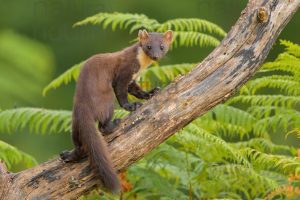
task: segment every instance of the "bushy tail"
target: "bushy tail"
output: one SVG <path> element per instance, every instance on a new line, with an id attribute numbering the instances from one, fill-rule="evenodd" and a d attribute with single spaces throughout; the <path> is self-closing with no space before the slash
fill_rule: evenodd
<path id="1" fill-rule="evenodd" d="M 80 133 L 84 148 L 87 152 L 89 156 L 92 166 L 94 166 L 98 172 L 103 184 L 106 189 L 113 193 L 118 193 L 120 190 L 120 185 L 118 177 L 116 173 L 110 160 L 110 156 L 107 147 L 107 145 L 102 135 L 98 131 L 93 120 L 84 120 L 85 122 L 81 121 L 82 126 L 80 128 L 81 133 Z"/>

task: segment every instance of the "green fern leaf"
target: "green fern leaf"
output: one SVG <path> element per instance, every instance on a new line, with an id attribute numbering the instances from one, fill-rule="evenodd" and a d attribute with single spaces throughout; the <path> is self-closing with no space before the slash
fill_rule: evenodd
<path id="1" fill-rule="evenodd" d="M 144 28 L 150 31 L 163 32 L 171 28 L 174 32 L 174 40 L 173 45 L 174 47 L 181 46 L 218 46 L 220 43 L 220 41 L 214 37 L 210 35 L 202 33 L 202 31 L 207 32 L 210 34 L 214 33 L 218 35 L 223 37 L 226 35 L 225 31 L 215 24 L 208 21 L 194 18 L 188 19 L 182 19 L 182 18 L 170 20 L 162 24 L 160 24 L 157 20 L 148 18 L 148 17 L 142 14 L 120 13 L 117 12 L 113 13 L 99 13 L 96 15 L 87 18 L 74 24 L 75 27 L 84 25 L 88 24 L 101 25 L 102 23 L 103 29 L 107 29 L 110 25 L 113 31 L 117 28 L 124 29 L 129 29 L 129 32 L 132 33 Z"/>
<path id="2" fill-rule="evenodd" d="M 274 132 L 279 129 L 285 132 L 289 130 L 289 129 L 296 128 L 299 126 L 300 122 L 300 116 L 298 111 L 298 114 L 294 115 L 286 114 L 278 114 L 273 116 L 267 117 L 264 118 L 256 122 L 254 128 L 255 126 L 256 131 L 258 131 L 262 129 L 264 130 L 268 128 L 268 129 L 273 131 Z"/>
<path id="3" fill-rule="evenodd" d="M 71 132 L 71 111 L 61 110 L 53 110 L 37 108 L 18 108 L 16 109 L 4 110 L 0 112 L 0 133 L 13 133 L 23 129 L 28 128 L 29 132 L 40 134 L 46 134 L 67 132 Z M 128 115 L 128 112 L 123 110 L 115 110 L 115 115 L 114 113 L 115 118 L 123 118 Z"/>
<path id="4" fill-rule="evenodd" d="M 190 64 L 186 63 L 188 64 L 165 65 L 161 66 L 155 66 L 148 68 L 141 73 L 140 77 L 138 77 L 138 80 L 140 84 L 143 88 L 148 89 L 153 88 L 157 86 L 163 87 L 167 85 L 180 75 L 182 75 L 186 74 L 193 69 L 193 67 L 197 65 L 195 64 Z"/>
<path id="5" fill-rule="evenodd" d="M 157 31 L 162 32 L 169 30 L 181 31 L 184 32 L 206 32 L 212 34 L 216 34 L 222 37 L 226 37 L 226 33 L 222 28 L 215 24 L 206 20 L 194 18 L 177 18 L 179 19 L 175 19 L 169 20 L 161 24 L 157 30 Z"/>
<path id="6" fill-rule="evenodd" d="M 61 131 L 66 132 L 70 132 L 71 116 L 71 111 L 66 111 L 60 110 L 62 111 L 51 110 L 36 108 L 16 108 L 18 109 L 5 110 L 0 112 L 0 132 L 7 133 L 12 133 L 25 128 L 28 127 L 30 132 L 38 133 L 42 134 L 49 133 L 56 133 Z"/>
<path id="7" fill-rule="evenodd" d="M 286 40 L 280 40 L 280 44 L 285 46 L 286 47 L 285 51 L 288 53 L 293 55 L 299 58 L 300 58 L 300 45 L 296 44 Z"/>
<path id="8" fill-rule="evenodd" d="M 220 137 L 230 139 L 237 139 L 249 138 L 253 136 L 258 137 L 269 138 L 268 134 L 265 129 L 255 129 L 253 125 L 259 120 L 250 113 L 246 111 L 230 106 L 226 105 L 219 105 L 211 111 L 206 114 L 200 118 L 192 122 L 203 128 L 209 132 L 214 133 Z"/>
<path id="9" fill-rule="evenodd" d="M 277 60 L 273 62 L 265 63 L 262 68 L 262 70 L 269 72 L 273 70 L 274 71 L 281 71 L 289 73 L 294 75 L 297 80 L 299 80 L 300 74 L 300 59 L 297 58 L 286 53 L 283 53 L 282 55 L 281 53 Z"/>
<path id="10" fill-rule="evenodd" d="M 278 89 L 281 93 L 294 96 L 300 95 L 300 79 L 298 80 L 294 77 L 293 76 L 281 75 L 273 75 L 271 76 L 266 76 L 261 78 L 257 78 L 247 83 L 247 88 L 250 93 L 250 94 L 254 95 L 257 91 L 263 88 L 271 88 Z"/>
<path id="11" fill-rule="evenodd" d="M 258 173 L 254 169 L 250 167 L 246 167 L 242 165 L 231 164 L 229 165 L 213 166 L 208 168 L 208 172 L 211 177 L 218 180 L 223 181 L 223 183 L 229 182 L 228 187 L 229 190 L 237 191 L 244 188 L 246 189 L 241 192 L 248 197 L 245 199 L 254 199 L 250 197 L 262 195 L 269 189 L 274 189 L 280 185 L 270 178 L 262 175 Z"/>
<path id="12" fill-rule="evenodd" d="M 292 174 L 297 175 L 300 173 L 300 159 L 296 157 L 294 158 L 289 157 L 281 155 L 275 155 L 263 153 L 251 148 L 246 148 L 241 151 L 249 158 L 250 158 L 252 164 L 257 168 L 265 170 L 275 170 L 286 175 Z"/>
<path id="13" fill-rule="evenodd" d="M 77 80 L 78 77 L 82 66 L 83 66 L 84 62 L 82 62 L 73 66 L 65 72 L 58 77 L 51 81 L 43 90 L 43 95 L 47 95 L 46 94 L 49 90 L 58 88 L 59 87 L 63 84 L 67 84 L 71 82 L 73 80 Z"/>
<path id="14" fill-rule="evenodd" d="M 220 43 L 220 41 L 216 38 L 207 34 L 197 32 L 189 31 L 175 31 L 174 33 L 174 37 L 172 45 L 175 47 L 184 46 L 190 47 L 195 46 L 203 47 L 206 46 L 211 46 L 215 47 L 219 45 Z"/>
<path id="15" fill-rule="evenodd" d="M 234 97 L 227 101 L 229 102 L 226 103 L 230 104 L 239 103 L 237 102 L 253 105 L 261 105 L 266 106 L 279 105 L 282 107 L 291 108 L 295 106 L 300 104 L 300 97 L 298 96 L 293 96 L 273 95 L 240 95 Z"/>
<path id="16" fill-rule="evenodd" d="M 87 25 L 85 24 L 101 25 L 102 23 L 103 28 L 106 29 L 110 26 L 111 26 L 112 30 L 116 30 L 116 28 L 124 29 L 128 29 L 130 26 L 130 33 L 144 28 L 150 31 L 154 31 L 160 24 L 155 20 L 154 19 L 150 19 L 146 16 L 142 14 L 121 13 L 115 12 L 113 13 L 99 13 L 96 15 L 87 18 L 74 24 L 74 27 L 78 26 Z"/>
<path id="17" fill-rule="evenodd" d="M 196 145 L 199 140 L 204 140 L 209 143 L 214 145 L 219 148 L 223 148 L 223 153 L 222 155 L 226 157 L 228 159 L 232 159 L 236 162 L 242 164 L 246 166 L 250 166 L 249 162 L 241 155 L 240 156 L 239 152 L 234 149 L 222 139 L 209 133 L 197 126 L 193 124 L 191 124 L 184 128 L 182 132 L 184 136 L 180 138 L 180 141 L 182 141 L 182 145 L 186 147 L 196 147 L 199 145 Z M 187 145 L 189 141 L 194 143 L 194 145 Z M 192 151 L 195 152 L 197 151 Z"/>
<path id="18" fill-rule="evenodd" d="M 12 169 L 13 166 L 18 164 L 22 164 L 27 168 L 31 167 L 37 164 L 37 161 L 31 156 L 4 142 L 0 140 L 0 160 L 3 160 L 9 169 Z"/>
<path id="19" fill-rule="evenodd" d="M 291 135 L 289 134 L 293 134 L 296 135 L 299 139 L 300 137 L 300 128 L 296 128 L 292 130 L 287 133 L 286 136 Z"/>
<path id="20" fill-rule="evenodd" d="M 284 145 L 277 145 L 273 143 L 268 139 L 260 138 L 252 138 L 251 140 L 245 141 L 232 143 L 232 146 L 236 148 L 236 149 L 251 148 L 264 153 L 268 153 L 285 152 L 289 152 L 290 154 L 295 151 L 294 150 L 294 149 Z"/>

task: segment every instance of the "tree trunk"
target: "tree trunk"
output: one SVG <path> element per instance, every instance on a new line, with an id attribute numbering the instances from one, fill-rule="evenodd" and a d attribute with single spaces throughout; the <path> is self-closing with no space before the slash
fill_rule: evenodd
<path id="1" fill-rule="evenodd" d="M 109 143 L 109 147 L 114 165 L 119 170 L 123 170 L 138 160 L 173 134 L 193 120 L 227 99 L 232 95 L 258 70 L 281 31 L 290 20 L 299 7 L 300 0 L 250 0 L 236 24 L 217 48 L 189 74 L 176 80 L 161 92 L 124 120 L 116 132 L 106 138 Z M 14 174 L 9 174 L 2 163 L 0 166 L 0 199 L 74 199 L 101 185 L 89 167 L 88 161 L 85 159 L 78 163 L 65 163 L 58 159 L 54 159 L 30 169 Z"/>

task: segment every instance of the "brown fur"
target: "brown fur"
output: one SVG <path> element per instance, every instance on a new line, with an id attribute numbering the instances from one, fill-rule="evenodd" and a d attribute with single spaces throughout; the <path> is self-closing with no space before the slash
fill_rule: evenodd
<path id="1" fill-rule="evenodd" d="M 157 89 L 147 92 L 143 91 L 132 79 L 140 70 L 145 68 L 152 64 L 154 59 L 157 60 L 163 57 L 167 52 L 172 39 L 172 32 L 169 31 L 164 34 L 154 33 L 148 33 L 145 31 L 139 31 L 139 37 L 140 41 L 133 45 L 118 52 L 101 54 L 93 56 L 86 61 L 82 69 L 78 79 L 74 100 L 72 126 L 72 138 L 75 146 L 75 150 L 71 152 L 64 152 L 61 157 L 66 161 L 71 161 L 79 159 L 86 153 L 88 154 L 91 162 L 98 172 L 104 186 L 112 192 L 118 192 L 120 188 L 119 180 L 111 162 L 109 154 L 104 140 L 101 134 L 108 134 L 112 132 L 118 124 L 119 120 L 111 121 L 114 110 L 114 96 L 116 96 L 121 107 L 129 111 L 135 111 L 141 104 L 137 102 L 133 103 L 128 103 L 128 92 L 137 97 L 143 99 L 148 99 L 156 93 Z M 99 124 L 100 133 L 95 125 L 97 121 Z M 158 49 L 164 44 L 164 48 Z M 150 50 L 149 45 L 152 46 Z"/>

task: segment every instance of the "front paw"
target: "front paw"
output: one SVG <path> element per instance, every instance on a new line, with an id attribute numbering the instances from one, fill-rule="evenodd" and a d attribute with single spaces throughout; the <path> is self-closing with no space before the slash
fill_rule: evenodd
<path id="1" fill-rule="evenodd" d="M 142 99 L 144 99 L 148 100 L 158 93 L 161 89 L 158 87 L 155 88 L 150 91 L 146 93 L 142 96 Z"/>
<path id="2" fill-rule="evenodd" d="M 138 108 L 142 106 L 142 103 L 138 102 L 133 102 L 135 103 L 127 103 L 122 106 L 124 109 L 131 112 L 136 110 Z"/>
<path id="3" fill-rule="evenodd" d="M 149 94 L 151 97 L 152 97 L 158 93 L 161 89 L 160 87 L 156 87 L 150 91 Z"/>

